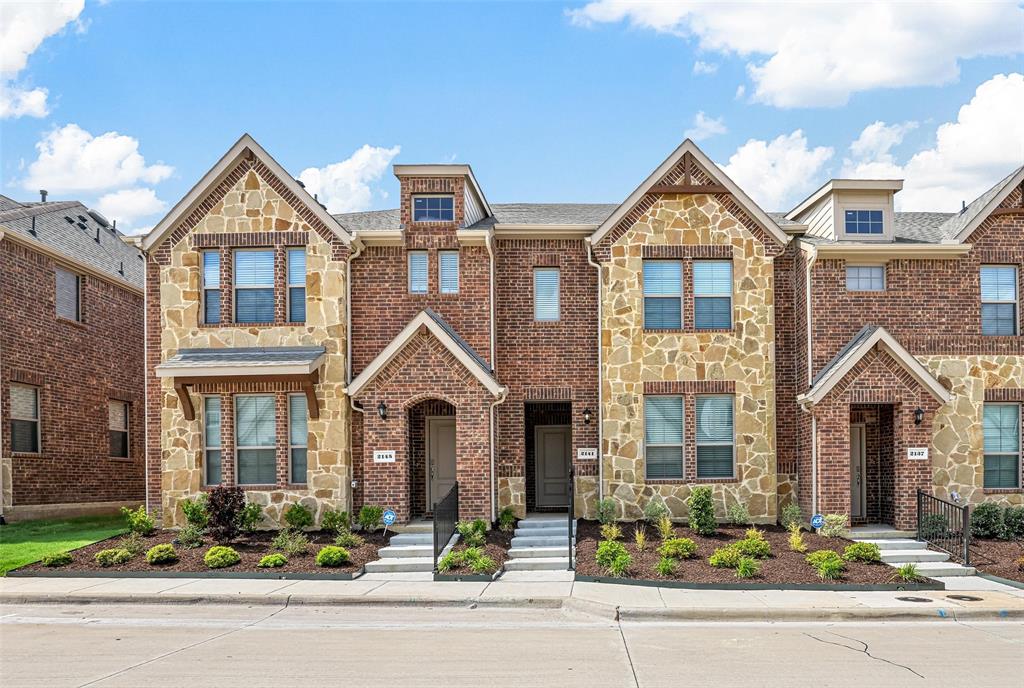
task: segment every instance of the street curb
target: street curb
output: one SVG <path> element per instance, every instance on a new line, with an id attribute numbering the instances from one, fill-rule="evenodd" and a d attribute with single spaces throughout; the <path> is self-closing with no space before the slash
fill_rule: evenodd
<path id="1" fill-rule="evenodd" d="M 725 622 L 844 622 L 867 621 L 926 621 L 963 620 L 988 621 L 1024 619 L 1024 609 L 1016 610 L 977 609 L 966 608 L 958 609 L 929 607 L 925 608 L 818 608 L 796 609 L 772 608 L 726 608 L 697 607 L 672 609 L 656 608 L 618 608 L 619 621 L 646 622 L 689 621 L 696 622 L 720 621 Z"/>

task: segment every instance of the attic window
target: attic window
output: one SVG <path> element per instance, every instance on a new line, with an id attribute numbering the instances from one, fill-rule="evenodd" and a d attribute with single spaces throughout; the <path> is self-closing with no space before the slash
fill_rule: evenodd
<path id="1" fill-rule="evenodd" d="M 883 210 L 845 210 L 845 230 L 846 234 L 858 235 L 883 235 Z"/>
<path id="2" fill-rule="evenodd" d="M 450 195 L 444 196 L 414 196 L 413 201 L 413 222 L 454 222 L 454 197 Z"/>

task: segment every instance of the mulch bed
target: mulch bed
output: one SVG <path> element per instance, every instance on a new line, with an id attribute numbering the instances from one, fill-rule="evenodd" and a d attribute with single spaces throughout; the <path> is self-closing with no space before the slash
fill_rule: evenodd
<path id="1" fill-rule="evenodd" d="M 508 551 L 511 545 L 512 533 L 505 533 L 495 528 L 488 531 L 484 548 L 485 554 L 496 562 L 498 571 L 502 570 L 505 562 L 508 558 Z M 473 573 L 468 566 L 462 565 L 448 570 L 445 575 L 466 574 Z M 462 551 L 468 548 L 460 539 L 453 548 L 453 551 Z"/>
<path id="2" fill-rule="evenodd" d="M 778 526 L 757 526 L 771 545 L 772 556 L 761 561 L 761 570 L 755 577 L 738 579 L 733 570 L 713 567 L 707 562 L 714 550 L 744 538 L 746 527 L 720 526 L 716 535 L 707 537 L 698 535 L 685 526 L 675 525 L 675 537 L 691 538 L 698 545 L 694 558 L 678 561 L 674 575 L 662 576 L 654 571 L 660 557 L 657 552 L 661 541 L 655 528 L 648 526 L 646 530 L 648 540 L 644 552 L 638 551 L 634 539 L 635 524 L 621 523 L 623 537 L 621 541 L 633 559 L 627 577 L 638 579 L 700 583 L 822 584 L 816 570 L 804 561 L 806 554 L 791 551 L 788 546 L 788 532 Z M 580 521 L 577 528 L 576 574 L 592 576 L 608 576 L 595 562 L 597 547 L 601 539 L 600 524 L 593 521 Z M 846 561 L 846 569 L 840 579 L 826 582 L 837 584 L 886 584 L 898 582 L 894 578 L 895 570 L 884 563 L 868 564 Z M 804 541 L 808 546 L 807 554 L 817 550 L 831 549 L 841 554 L 850 541 L 843 538 L 830 538 L 804 532 Z"/>
<path id="3" fill-rule="evenodd" d="M 322 546 L 334 544 L 334 534 L 319 531 L 305 533 L 311 543 L 306 554 L 288 557 L 288 563 L 281 567 L 264 569 L 256 566 L 262 557 L 275 551 L 269 546 L 277 531 L 260 531 L 248 536 L 241 536 L 229 545 L 240 554 L 241 561 L 233 566 L 217 569 L 209 569 L 202 559 L 210 547 L 216 544 L 208 536 L 201 547 L 189 549 L 174 545 L 180 560 L 174 564 L 152 565 L 147 562 L 143 552 L 125 564 L 103 568 L 97 565 L 94 558 L 96 552 L 106 549 L 120 547 L 121 536 L 97 542 L 71 552 L 73 562 L 60 568 L 48 568 L 38 562 L 19 569 L 27 571 L 79 571 L 84 574 L 88 572 L 146 571 L 158 576 L 162 572 L 257 572 L 269 575 L 277 573 L 349 573 L 359 570 L 365 563 L 379 559 L 378 550 L 386 545 L 392 534 L 380 532 L 364 536 L 366 541 L 361 547 L 349 549 L 351 560 L 345 567 L 320 567 L 315 564 L 315 555 Z M 172 543 L 178 533 L 169 531 L 159 531 L 144 539 L 147 549 L 157 544 Z"/>
<path id="4" fill-rule="evenodd" d="M 1024 541 L 1015 541 L 991 539 L 971 539 L 971 565 L 985 573 L 1024 583 L 1024 572 L 1018 568 L 1016 561 L 1024 555 Z"/>

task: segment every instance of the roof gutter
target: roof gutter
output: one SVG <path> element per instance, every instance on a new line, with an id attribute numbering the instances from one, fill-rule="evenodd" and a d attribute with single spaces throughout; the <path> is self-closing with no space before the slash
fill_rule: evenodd
<path id="1" fill-rule="evenodd" d="M 827 259 L 868 260 L 885 261 L 896 259 L 929 259 L 938 260 L 959 258 L 966 254 L 974 247 L 970 244 L 900 244 L 896 243 L 876 244 L 847 244 L 841 243 L 817 244 L 801 241 L 802 246 L 813 246 L 818 256 Z"/>

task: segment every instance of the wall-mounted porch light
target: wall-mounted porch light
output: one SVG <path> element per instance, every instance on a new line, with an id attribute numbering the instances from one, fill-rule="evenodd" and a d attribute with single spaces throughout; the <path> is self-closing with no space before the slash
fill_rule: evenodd
<path id="1" fill-rule="evenodd" d="M 918 407 L 914 412 L 914 421 L 915 425 L 919 425 L 923 422 L 924 418 L 925 412 L 922 408 Z"/>
<path id="2" fill-rule="evenodd" d="M 382 420 L 386 420 L 388 411 L 387 406 L 384 401 L 380 401 L 377 407 L 377 411 L 379 416 Z"/>
<path id="3" fill-rule="evenodd" d="M 584 424 L 590 425 L 592 418 L 592 412 L 590 408 L 585 408 L 582 413 Z"/>

